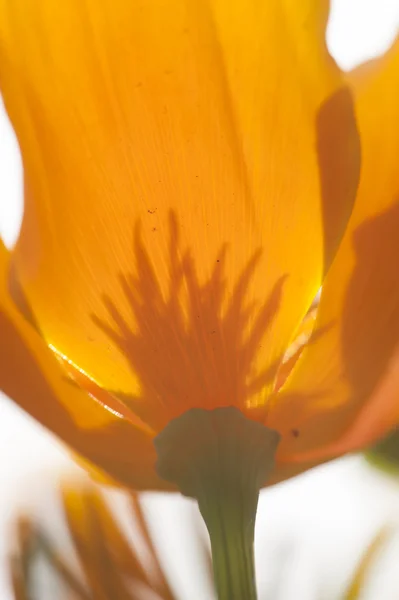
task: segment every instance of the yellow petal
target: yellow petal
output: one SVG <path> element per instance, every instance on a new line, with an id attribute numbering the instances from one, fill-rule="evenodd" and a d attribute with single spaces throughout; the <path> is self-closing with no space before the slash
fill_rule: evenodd
<path id="1" fill-rule="evenodd" d="M 44 337 L 104 387 L 122 394 L 138 414 L 157 428 L 189 406 L 262 405 L 285 348 L 315 295 L 351 211 L 357 179 L 358 154 L 351 99 L 323 41 L 329 2 L 317 0 L 208 0 L 101 1 L 1 0 L 1 82 L 7 107 L 20 141 L 26 174 L 26 212 L 14 262 Z"/>
<path id="2" fill-rule="evenodd" d="M 14 306 L 7 289 L 8 252 L 0 241 L 0 388 L 42 424 L 48 428 L 74 449 L 98 467 L 106 471 L 116 480 L 134 487 L 166 487 L 154 472 L 155 456 L 150 431 L 135 417 L 128 419 L 111 411 L 99 400 L 81 390 L 67 375 L 45 343 Z"/>
<path id="3" fill-rule="evenodd" d="M 270 426 L 282 425 L 285 435 L 280 454 L 280 460 L 306 461 L 326 458 L 363 447 L 384 434 L 396 423 L 399 417 L 399 281 L 397 268 L 399 252 L 399 172 L 398 167 L 399 145 L 399 41 L 384 58 L 364 66 L 349 77 L 355 96 L 362 149 L 362 176 L 354 211 L 341 246 L 323 288 L 314 337 L 300 359 L 280 398 L 276 400 L 270 415 Z"/>
<path id="4" fill-rule="evenodd" d="M 62 591 L 68 590 L 68 600 L 70 596 L 69 592 L 78 600 L 88 600 L 86 588 L 80 577 L 80 573 L 76 574 L 62 555 L 56 546 L 44 531 L 43 525 L 21 513 L 14 524 L 14 531 L 13 549 L 9 559 L 9 568 L 12 585 L 14 600 L 29 600 L 32 596 L 32 588 L 35 587 L 35 593 L 39 593 L 37 583 L 36 570 L 40 570 L 45 565 L 62 583 L 57 593 L 57 598 L 66 598 Z M 43 581 L 43 588 L 48 590 L 48 576 Z"/>
<path id="5" fill-rule="evenodd" d="M 168 584 L 152 535 L 149 524 L 137 495 L 124 495 L 127 504 L 121 529 L 119 515 L 110 507 L 106 497 L 99 487 L 78 479 L 61 482 L 60 507 L 69 542 L 65 551 L 65 535 L 54 539 L 54 533 L 60 534 L 56 528 L 48 530 L 44 519 L 19 515 L 13 526 L 13 541 L 9 564 L 10 577 L 12 581 L 15 600 L 27 600 L 32 597 L 32 586 L 37 598 L 46 595 L 49 579 L 57 585 L 57 600 L 111 600 L 137 600 L 145 597 L 163 600 L 177 600 Z M 133 535 L 126 536 L 125 525 L 133 525 Z M 47 577 L 36 577 L 42 570 L 46 567 Z M 71 549 L 75 559 L 71 562 Z"/>
<path id="6" fill-rule="evenodd" d="M 372 571 L 374 566 L 388 542 L 393 533 L 391 528 L 386 525 L 375 536 L 368 545 L 359 563 L 356 568 L 355 572 L 343 599 L 344 600 L 359 600 L 362 596 L 366 588 L 367 581 Z"/>
<path id="7" fill-rule="evenodd" d="M 279 367 L 275 383 L 275 391 L 277 392 L 282 387 L 289 376 L 307 344 L 314 329 L 317 312 L 317 304 L 311 307 L 311 308 L 303 320 L 298 329 L 292 342 L 288 348 Z"/>
<path id="8" fill-rule="evenodd" d="M 106 600 L 110 598 L 117 598 L 123 600 L 129 600 L 133 597 L 129 594 L 127 582 L 115 559 L 114 539 L 107 539 L 105 528 L 112 519 L 112 515 L 109 511 L 99 492 L 94 488 L 89 487 L 85 490 L 77 488 L 64 486 L 63 495 L 63 506 L 68 528 L 79 563 L 92 596 L 101 600 Z M 125 541 L 116 528 L 113 533 L 118 532 L 121 539 Z"/>

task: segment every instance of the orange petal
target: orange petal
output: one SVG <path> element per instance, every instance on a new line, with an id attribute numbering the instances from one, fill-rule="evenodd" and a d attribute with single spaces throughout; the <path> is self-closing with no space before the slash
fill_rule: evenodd
<path id="1" fill-rule="evenodd" d="M 287 350 L 279 367 L 275 383 L 275 391 L 277 392 L 283 386 L 301 355 L 308 342 L 315 327 L 318 301 L 309 311 L 303 320 L 295 334 L 294 338 Z"/>
<path id="2" fill-rule="evenodd" d="M 155 455 L 150 432 L 136 420 L 131 421 L 106 409 L 104 403 L 85 393 L 69 378 L 45 343 L 14 306 L 7 289 L 7 277 L 9 254 L 0 242 L 0 388 L 42 424 L 47 427 L 74 449 L 99 468 L 105 470 L 116 480 L 134 487 L 164 487 L 164 483 L 158 479 L 154 471 Z"/>
<path id="3" fill-rule="evenodd" d="M 208 0 L 101 1 L 1 0 L 1 82 L 7 107 L 20 141 L 26 174 L 26 213 L 14 260 L 18 274 L 46 339 L 105 388 L 122 393 L 137 413 L 157 428 L 189 406 L 261 405 L 292 333 L 306 312 L 335 251 L 352 206 L 357 179 L 358 149 L 350 96 L 323 41 L 329 2 L 317 0 Z"/>
<path id="4" fill-rule="evenodd" d="M 129 585 L 115 558 L 115 534 L 112 539 L 107 539 L 106 528 L 109 522 L 113 523 L 112 517 L 101 495 L 96 489 L 89 486 L 85 489 L 69 486 L 64 486 L 63 493 L 63 507 L 69 533 L 81 568 L 90 591 L 90 596 L 99 600 L 106 600 L 110 598 L 117 598 L 121 600 L 131 600 L 132 596 L 129 592 Z M 125 540 L 116 527 L 113 533 L 117 533 L 116 541 Z"/>
<path id="5" fill-rule="evenodd" d="M 364 66 L 349 77 L 355 94 L 362 147 L 363 167 L 359 192 L 347 232 L 323 288 L 315 331 L 318 337 L 311 339 L 294 372 L 274 404 L 267 422 L 284 430 L 285 438 L 280 450 L 280 459 L 302 461 L 326 458 L 363 447 L 384 434 L 399 419 L 399 282 L 397 266 L 399 253 L 399 172 L 398 167 L 399 145 L 399 41 L 384 58 Z"/>

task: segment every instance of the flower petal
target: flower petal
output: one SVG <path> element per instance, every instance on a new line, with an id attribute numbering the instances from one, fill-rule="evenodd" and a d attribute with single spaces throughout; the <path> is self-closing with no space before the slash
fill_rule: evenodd
<path id="1" fill-rule="evenodd" d="M 399 415 L 399 281 L 397 267 L 399 252 L 399 178 L 398 164 L 399 146 L 399 40 L 385 57 L 362 67 L 349 76 L 355 95 L 362 147 L 363 169 L 355 208 L 346 233 L 323 288 L 314 337 L 302 355 L 294 372 L 271 410 L 269 423 L 284 429 L 285 437 L 280 453 L 281 460 L 305 461 L 326 458 L 363 447 L 384 434 L 398 421 Z"/>
<path id="2" fill-rule="evenodd" d="M 116 480 L 132 487 L 157 488 L 164 488 L 165 484 L 154 474 L 155 455 L 150 432 L 136 419 L 135 423 L 105 409 L 104 405 L 82 390 L 69 378 L 45 343 L 14 306 L 7 289 L 7 273 L 10 255 L 0 241 L 0 389 L 13 399 L 25 410 L 93 464 L 106 471 Z"/>
<path id="3" fill-rule="evenodd" d="M 317 313 L 317 302 L 312 306 L 300 325 L 293 340 L 287 350 L 280 365 L 275 383 L 275 392 L 278 392 L 281 387 L 283 386 L 300 357 L 312 334 L 315 326 Z"/>
<path id="4" fill-rule="evenodd" d="M 158 427 L 164 422 L 165 405 L 177 414 L 189 405 L 264 404 L 267 384 L 264 373 L 271 379 L 293 332 L 306 311 L 331 260 L 351 210 L 357 181 L 358 153 L 351 98 L 324 44 L 328 2 L 317 0 L 237 0 L 156 0 L 144 3 L 133 0 L 72 0 L 62 3 L 46 0 L 2 0 L 1 82 L 6 104 L 20 141 L 26 174 L 26 212 L 14 263 L 45 338 L 103 386 L 128 396 L 144 419 L 143 397 L 157 407 Z M 275 304 L 261 322 L 256 318 L 271 297 Z M 238 395 L 250 378 L 258 383 L 245 394 Z M 220 323 L 231 307 L 229 326 Z M 280 296 L 275 290 L 286 277 Z M 241 345 L 243 357 L 233 350 Z"/>

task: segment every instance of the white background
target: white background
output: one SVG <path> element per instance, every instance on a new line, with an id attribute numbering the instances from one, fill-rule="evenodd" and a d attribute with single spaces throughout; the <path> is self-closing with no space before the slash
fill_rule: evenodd
<path id="1" fill-rule="evenodd" d="M 292 481 L 262 493 L 257 527 L 257 570 L 260 587 L 272 599 L 316 600 L 337 598 L 366 545 L 383 524 L 399 527 L 399 480 L 371 469 L 361 457 L 350 457 L 314 471 Z M 60 470 L 75 469 L 62 446 L 7 399 L 0 396 L 0 600 L 11 600 L 5 563 L 9 547 L 12 516 L 21 507 L 34 507 L 47 522 L 55 521 L 57 511 L 51 490 Z M 397 35 L 399 24 L 399 0 L 334 0 L 332 9 L 328 38 L 329 48 L 343 69 L 347 69 L 384 51 Z M 176 497 L 149 496 L 147 501 L 154 533 L 164 551 L 163 559 L 182 598 L 206 600 L 210 592 L 195 583 L 195 569 L 190 568 L 190 541 L 183 531 L 194 509 L 190 502 Z M 21 165 L 16 141 L 3 110 L 0 106 L 0 232 L 9 246 L 17 238 L 22 209 Z M 370 587 L 363 597 L 368 600 L 393 600 L 399 597 L 399 536 L 394 529 L 390 541 L 370 577 Z M 122 500 L 111 492 L 112 501 L 118 506 Z M 272 592 L 277 581 L 281 581 L 279 592 Z"/>

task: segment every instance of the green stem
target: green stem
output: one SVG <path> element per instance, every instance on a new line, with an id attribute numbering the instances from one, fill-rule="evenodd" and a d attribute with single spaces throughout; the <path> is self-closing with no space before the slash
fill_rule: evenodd
<path id="1" fill-rule="evenodd" d="M 196 499 L 210 535 L 215 584 L 219 600 L 257 600 L 254 561 L 254 533 L 259 491 L 265 482 L 274 462 L 274 455 L 279 439 L 277 432 L 247 418 L 233 406 L 208 411 L 201 409 L 191 409 L 173 421 L 154 439 L 158 457 L 157 469 L 160 476 L 169 481 L 177 484 L 182 493 Z"/>
<path id="2" fill-rule="evenodd" d="M 256 592 L 254 558 L 254 520 L 248 520 L 236 498 L 218 497 L 208 499 L 209 505 L 204 509 L 204 503 L 199 500 L 199 506 L 210 536 L 215 584 L 218 598 L 222 600 L 256 600 L 257 596 Z"/>

